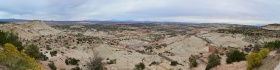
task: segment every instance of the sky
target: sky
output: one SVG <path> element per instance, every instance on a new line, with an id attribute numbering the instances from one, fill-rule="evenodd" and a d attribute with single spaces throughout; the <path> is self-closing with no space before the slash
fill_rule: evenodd
<path id="1" fill-rule="evenodd" d="M 280 0 L 2 0 L 0 3 L 0 19 L 6 19 L 13 18 L 18 19 L 41 20 L 73 21 L 86 20 L 103 20 L 101 21 L 111 20 L 128 21 L 126 20 L 141 21 L 156 21 L 163 22 L 167 21 L 172 22 L 185 22 L 208 23 L 219 23 L 242 24 L 248 25 L 261 24 L 267 24 L 280 22 Z"/>

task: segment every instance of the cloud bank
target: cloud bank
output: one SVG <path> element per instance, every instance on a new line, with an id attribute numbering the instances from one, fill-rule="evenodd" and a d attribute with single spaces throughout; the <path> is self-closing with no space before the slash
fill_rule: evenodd
<path id="1" fill-rule="evenodd" d="M 278 16 L 280 11 L 280 1 L 278 0 L 225 0 L 6 0 L 0 2 L 0 18 L 9 18 L 28 19 L 51 20 L 125 20 L 148 21 L 167 21 L 182 22 L 215 23 L 224 23 L 245 24 L 249 25 L 254 24 L 267 24 L 272 23 L 279 22 L 280 16 Z"/>

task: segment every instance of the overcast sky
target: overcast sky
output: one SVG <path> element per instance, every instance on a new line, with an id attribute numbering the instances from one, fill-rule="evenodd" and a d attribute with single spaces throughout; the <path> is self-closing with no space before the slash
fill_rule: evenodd
<path id="1" fill-rule="evenodd" d="M 266 24 L 280 22 L 280 0 L 4 0 L 0 2 L 0 19 L 8 18 L 27 19 L 50 20 L 124 20 L 147 21 L 164 21 L 187 22 L 212 23 L 225 23 L 244 24 L 248 25 L 253 24 Z"/>

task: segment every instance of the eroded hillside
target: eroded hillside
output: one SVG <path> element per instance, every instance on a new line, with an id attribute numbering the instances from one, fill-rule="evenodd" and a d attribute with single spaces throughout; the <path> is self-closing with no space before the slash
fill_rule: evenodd
<path id="1" fill-rule="evenodd" d="M 53 61 L 55 65 L 58 69 L 64 69 L 68 70 L 75 67 L 86 69 L 87 62 L 97 54 L 104 59 L 105 67 L 109 70 L 130 70 L 134 68 L 136 64 L 143 62 L 146 65 L 146 70 L 155 70 L 178 69 L 187 70 L 191 69 L 198 70 L 205 69 L 207 62 L 207 56 L 213 53 L 225 54 L 228 50 L 225 49 L 237 49 L 245 52 L 245 48 L 256 43 L 263 44 L 269 41 L 277 40 L 279 35 L 274 32 L 268 32 L 263 29 L 256 29 L 256 32 L 249 32 L 254 29 L 243 25 L 219 24 L 188 24 L 166 23 L 134 23 L 124 22 L 120 23 L 108 22 L 90 22 L 84 23 L 78 22 L 65 25 L 60 23 L 48 22 L 47 23 L 53 25 L 50 26 L 41 21 L 35 20 L 37 21 L 21 22 L 13 22 L 2 24 L 0 24 L 0 30 L 9 31 L 19 35 L 24 43 L 24 45 L 33 44 L 37 45 L 42 53 L 48 57 L 48 60 L 39 62 L 47 68 L 49 61 Z M 68 65 L 64 62 L 68 58 L 74 58 L 79 60 L 78 65 Z M 241 67 L 237 65 L 226 65 L 225 62 L 222 62 L 223 65 L 213 69 L 219 69 L 219 67 L 236 66 L 241 69 L 246 68 L 246 62 L 241 62 Z M 198 68 L 191 68 L 189 64 L 191 58 L 196 58 L 199 64 Z M 171 65 L 171 61 L 177 61 L 179 65 Z M 243 27 L 248 27 L 248 30 L 240 30 L 235 28 L 241 28 Z M 113 64 L 109 63 L 112 59 L 117 61 Z M 54 51 L 58 53 L 55 56 L 50 54 Z M 227 57 L 225 55 L 221 55 L 223 60 Z M 266 35 L 266 33 L 272 33 L 272 35 Z M 254 35 L 247 35 L 252 34 Z"/>

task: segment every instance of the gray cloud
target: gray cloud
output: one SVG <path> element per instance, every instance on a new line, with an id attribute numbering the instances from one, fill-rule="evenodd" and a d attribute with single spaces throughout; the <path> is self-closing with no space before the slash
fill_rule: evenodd
<path id="1" fill-rule="evenodd" d="M 0 2 L 0 18 L 15 18 L 30 19 L 53 20 L 92 20 L 96 19 L 101 20 L 108 20 L 112 19 L 123 20 L 137 20 L 164 21 L 168 20 L 169 21 L 192 22 L 213 22 L 238 23 L 246 24 L 261 23 L 266 23 L 279 22 L 278 12 L 280 12 L 279 5 L 280 7 L 280 1 L 274 0 L 268 0 L 270 1 L 264 0 L 23 0 L 8 0 Z M 202 19 L 204 20 L 197 20 Z M 202 21 L 207 20 L 209 21 Z"/>

